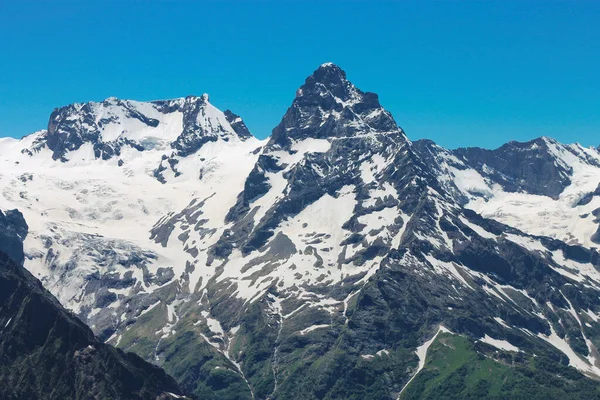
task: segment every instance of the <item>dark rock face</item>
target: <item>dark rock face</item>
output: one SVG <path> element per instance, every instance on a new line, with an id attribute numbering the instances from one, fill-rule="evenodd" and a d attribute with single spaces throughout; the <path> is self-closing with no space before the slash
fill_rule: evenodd
<path id="1" fill-rule="evenodd" d="M 0 211 L 0 252 L 3 252 L 17 264 L 22 265 L 24 260 L 23 241 L 27 235 L 28 231 L 28 227 L 21 213 L 17 210 L 10 210 L 5 212 Z"/>
<path id="2" fill-rule="evenodd" d="M 0 361 L 0 391 L 5 399 L 156 399 L 162 396 L 169 397 L 166 392 L 181 394 L 174 380 L 159 368 L 151 365 L 132 353 L 125 353 L 101 342 L 95 338 L 91 330 L 63 308 L 41 284 L 23 268 L 2 253 L 0 257 Z"/>
<path id="3" fill-rule="evenodd" d="M 74 105 L 67 106 L 54 110 L 50 117 L 46 136 L 48 148 L 53 151 L 53 159 L 63 159 L 67 151 L 71 151 L 80 148 L 85 141 L 97 142 L 99 139 L 99 133 L 97 129 L 90 132 L 83 127 L 83 123 L 90 126 L 96 125 L 93 115 L 92 107 L 90 103 L 83 105 L 80 110 L 76 110 Z M 81 121 L 73 119 L 73 120 L 68 119 L 69 116 L 80 111 L 83 117 Z M 98 126 L 104 122 L 99 121 Z"/>
<path id="4" fill-rule="evenodd" d="M 581 163 L 596 167 L 600 166 L 597 160 L 575 145 L 564 145 L 551 138 L 542 137 L 526 142 L 520 142 L 512 141 L 494 150 L 489 150 L 475 147 L 452 150 L 445 149 L 437 145 L 431 140 L 423 139 L 413 142 L 414 148 L 430 169 L 440 176 L 448 175 L 448 167 L 460 170 L 473 169 L 490 184 L 499 184 L 505 192 L 520 192 L 551 197 L 555 201 L 566 187 L 570 185 L 573 174 L 573 169 L 569 163 L 568 159 L 578 159 Z M 598 195 L 599 189 L 582 197 L 576 205 L 584 205 L 590 202 L 593 197 Z M 453 192 L 456 199 L 460 200 L 462 194 L 455 191 L 454 183 L 450 182 L 446 186 L 446 190 Z M 480 195 L 485 197 L 487 193 L 469 193 L 476 196 Z"/>
<path id="5" fill-rule="evenodd" d="M 93 144 L 95 157 L 105 160 L 120 155 L 120 151 L 123 146 L 130 146 L 140 151 L 144 148 L 139 144 L 125 138 L 120 138 L 110 141 L 102 140 L 101 133 L 102 129 L 112 123 L 120 122 L 119 118 L 115 115 L 104 116 L 98 109 L 109 108 L 118 108 L 123 110 L 126 117 L 138 121 L 143 124 L 152 127 L 159 126 L 159 121 L 146 116 L 131 106 L 129 102 L 111 98 L 101 103 L 72 104 L 55 110 L 51 114 L 46 135 L 46 146 L 53 151 L 53 159 L 65 160 L 67 152 L 79 149 L 83 144 L 88 142 Z"/>
<path id="6" fill-rule="evenodd" d="M 296 141 L 308 138 L 322 139 L 327 138 L 337 138 L 379 133 L 395 133 L 403 135 L 402 131 L 398 128 L 390 113 L 383 109 L 379 103 L 377 94 L 363 92 L 352 85 L 346 78 L 346 73 L 334 64 L 323 64 L 310 76 L 306 80 L 305 84 L 298 89 L 296 97 L 280 123 L 273 131 L 268 148 L 280 147 L 289 150 L 292 141 Z"/>
<path id="7" fill-rule="evenodd" d="M 208 101 L 208 96 L 205 95 L 199 98 L 187 97 L 181 109 L 183 116 L 183 130 L 181 134 L 171 146 L 175 149 L 178 155 L 182 156 L 186 156 L 195 152 L 204 144 L 208 142 L 217 140 L 219 131 L 207 131 L 200 122 L 201 121 L 203 112 Z M 225 134 L 222 127 L 214 127 L 222 132 L 220 133 Z"/>
<path id="8" fill-rule="evenodd" d="M 452 151 L 456 156 L 485 176 L 502 185 L 505 190 L 510 192 L 523 191 L 533 194 L 545 195 L 555 199 L 571 182 L 570 177 L 572 173 L 571 167 L 557 163 L 554 155 L 549 152 L 548 138 L 540 138 L 525 143 L 515 142 L 510 142 L 495 150 L 489 150 L 478 148 L 462 148 Z"/>
<path id="9" fill-rule="evenodd" d="M 593 235 L 592 234 L 591 240 L 593 243 L 600 244 L 600 208 L 593 210 L 592 214 L 595 218 L 594 222 L 598 223 L 598 227 L 596 231 Z"/>
<path id="10" fill-rule="evenodd" d="M 597 243 L 595 244 L 600 244 L 600 224 L 598 228 L 596 231 L 591 237 L 592 242 Z"/>
<path id="11" fill-rule="evenodd" d="M 229 110 L 225 110 L 224 114 L 227 120 L 238 136 L 243 140 L 245 140 L 252 137 L 252 135 L 245 124 L 241 117 Z"/>
<path id="12" fill-rule="evenodd" d="M 438 177 L 446 176 L 448 172 L 443 168 L 446 166 L 452 167 L 458 170 L 464 170 L 470 167 L 463 162 L 446 156 L 451 154 L 451 151 L 445 149 L 435 144 L 432 140 L 426 139 L 421 139 L 412 142 L 412 146 L 414 150 L 432 173 Z M 445 186 L 445 191 L 452 195 L 459 204 L 466 204 L 468 200 L 465 195 L 456 186 L 452 180 L 449 180 Z M 484 193 L 470 193 L 473 195 L 480 196 L 484 196 Z"/>

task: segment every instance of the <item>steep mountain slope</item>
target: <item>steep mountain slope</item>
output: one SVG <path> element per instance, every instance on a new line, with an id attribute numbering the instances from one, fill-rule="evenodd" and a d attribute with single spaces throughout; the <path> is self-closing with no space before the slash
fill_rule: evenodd
<path id="1" fill-rule="evenodd" d="M 124 353 L 96 339 L 90 329 L 62 307 L 50 293 L 43 289 L 42 284 L 16 262 L 23 259 L 22 240 L 27 231 L 27 226 L 18 212 L 10 211 L 1 217 L 0 227 L 0 397 L 8 399 L 152 399 L 183 398 L 176 382 L 162 370 L 145 362 L 133 353 Z M 10 251 L 10 257 L 6 254 L 6 250 Z"/>
<path id="2" fill-rule="evenodd" d="M 567 244 L 555 229 L 541 232 L 498 215 L 488 219 L 475 212 L 507 196 L 535 196 L 556 205 L 577 198 L 578 207 L 598 207 L 593 182 L 597 151 L 540 139 L 538 146 L 513 144 L 491 155 L 475 149 L 452 152 L 425 141 L 411 143 L 373 93 L 363 92 L 349 82 L 340 67 L 324 63 L 306 80 L 269 140 L 261 143 L 250 137 L 237 117 L 212 110 L 226 134 L 206 135 L 206 126 L 178 124 L 177 135 L 155 133 L 172 113 L 165 102 L 141 103 L 116 101 L 69 107 L 61 123 L 35 135 L 18 143 L 0 143 L 0 158 L 11 168 L 4 168 L 2 204 L 20 208 L 30 226 L 25 265 L 107 341 L 163 366 L 185 389 L 207 399 L 352 399 L 389 399 L 431 390 L 448 381 L 419 375 L 434 334 L 444 329 L 472 344 L 476 355 L 525 370 L 539 359 L 556 375 L 567 369 L 580 384 L 572 393 L 589 394 L 589 382 L 600 377 L 598 346 L 600 342 L 600 256 L 579 230 L 580 241 Z M 117 155 L 115 139 L 106 132 L 122 132 Z M 505 158 L 524 168 L 504 167 Z M 477 379 L 476 369 L 467 372 L 468 379 Z M 586 230 L 596 223 L 583 217 Z M 145 147 L 147 136 L 157 145 Z M 515 371 L 509 379 L 521 379 Z"/>
<path id="3" fill-rule="evenodd" d="M 435 174 L 372 94 L 363 93 L 347 81 L 344 72 L 334 65 L 323 65 L 306 81 L 256 162 L 225 222 L 213 223 L 200 198 L 180 213 L 162 221 L 152 230 L 156 241 L 178 238 L 190 253 L 182 293 L 176 297 L 171 326 L 156 348 L 134 339 L 131 347 L 147 357 L 165 352 L 165 368 L 178 369 L 175 349 L 201 337 L 210 343 L 230 370 L 238 370 L 256 398 L 393 398 L 408 380 L 407 368 L 416 359 L 410 353 L 439 323 L 470 337 L 508 338 L 531 353 L 570 363 L 588 375 L 598 374 L 594 356 L 595 325 L 581 327 L 566 309 L 572 306 L 574 315 L 597 315 L 597 253 L 541 238 L 532 237 L 462 209 L 460 199 L 466 198 L 457 185 Z M 573 285 L 572 280 L 582 287 L 579 295 L 553 296 L 552 289 Z M 130 344 L 133 331 L 142 337 L 143 328 L 133 325 L 124 343 Z M 590 359 L 580 358 L 570 346 Z M 192 325 L 200 328 L 194 336 Z"/>
<path id="4" fill-rule="evenodd" d="M 536 357 L 526 363 L 519 362 L 520 356 L 511 345 L 506 342 L 488 339 L 473 343 L 463 337 L 446 332 L 441 332 L 429 347 L 427 360 L 422 371 L 402 395 L 401 399 L 446 399 L 450 398 L 535 399 L 541 400 L 550 398 L 569 399 L 584 399 L 596 398 L 600 395 L 597 382 L 586 378 L 567 367 L 553 363 L 541 357 Z M 490 342 L 508 351 L 500 355 L 494 352 Z"/>

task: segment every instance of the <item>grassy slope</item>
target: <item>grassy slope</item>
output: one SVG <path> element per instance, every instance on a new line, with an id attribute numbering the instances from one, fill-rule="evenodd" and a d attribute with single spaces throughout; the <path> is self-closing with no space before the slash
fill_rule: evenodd
<path id="1" fill-rule="evenodd" d="M 429 349 L 425 367 L 406 389 L 400 399 L 525 399 L 529 400 L 542 399 L 600 399 L 600 383 L 587 378 L 572 368 L 563 366 L 544 357 L 535 357 L 527 358 L 520 355 L 498 354 L 505 357 L 488 358 L 475 350 L 475 345 L 464 337 L 445 333 L 439 336 Z"/>

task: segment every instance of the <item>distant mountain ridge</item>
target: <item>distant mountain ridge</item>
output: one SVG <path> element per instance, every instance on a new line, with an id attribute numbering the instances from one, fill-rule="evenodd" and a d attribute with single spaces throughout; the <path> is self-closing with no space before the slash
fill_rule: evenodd
<path id="1" fill-rule="evenodd" d="M 131 351 L 162 367 L 177 380 L 183 390 L 207 399 L 275 399 L 518 398 L 542 395 L 546 398 L 600 398 L 595 380 L 600 379 L 600 254 L 597 247 L 600 225 L 600 150 L 561 144 L 545 136 L 526 143 L 511 142 L 495 150 L 472 148 L 447 150 L 428 140 L 410 141 L 375 94 L 357 89 L 338 66 L 326 62 L 305 80 L 273 134 L 264 142 L 253 138 L 239 116 L 213 109 L 206 96 L 146 103 L 118 100 L 69 106 L 55 111 L 48 129 L 18 141 L 0 141 L 1 209 L 19 208 L 30 228 L 25 243 L 25 267 L 106 342 Z M 454 371 L 439 356 L 445 342 L 470 360 Z M 497 376 L 482 371 L 502 371 L 504 384 L 499 386 Z"/>
<path id="2" fill-rule="evenodd" d="M 478 148 L 461 148 L 454 150 L 446 150 L 425 139 L 413 142 L 423 158 L 442 176 L 446 176 L 452 186 L 459 186 L 459 194 L 469 207 L 483 214 L 519 228 L 530 233 L 552 236 L 569 242 L 592 246 L 599 244 L 600 227 L 596 216 L 599 212 L 597 175 L 600 170 L 600 152 L 595 147 L 586 148 L 578 144 L 564 145 L 546 136 L 522 143 L 512 141 L 494 151 Z"/>

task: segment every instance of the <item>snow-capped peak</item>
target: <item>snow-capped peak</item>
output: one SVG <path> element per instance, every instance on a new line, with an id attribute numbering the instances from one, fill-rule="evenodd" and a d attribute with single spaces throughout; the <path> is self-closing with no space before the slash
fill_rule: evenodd
<path id="1" fill-rule="evenodd" d="M 230 112 L 224 113 L 210 103 L 208 94 L 198 96 L 188 96 L 184 98 L 146 102 L 119 99 L 110 97 L 101 102 L 78 103 L 55 109 L 50 117 L 45 140 L 36 143 L 30 151 L 35 151 L 44 146 L 50 149 L 55 160 L 69 160 L 68 153 L 78 150 L 87 142 L 92 146 L 95 158 L 109 159 L 119 155 L 124 145 L 140 151 L 157 148 L 172 149 L 179 155 L 188 155 L 194 153 L 206 142 L 219 140 L 230 141 L 246 140 L 252 136 L 240 117 Z"/>

